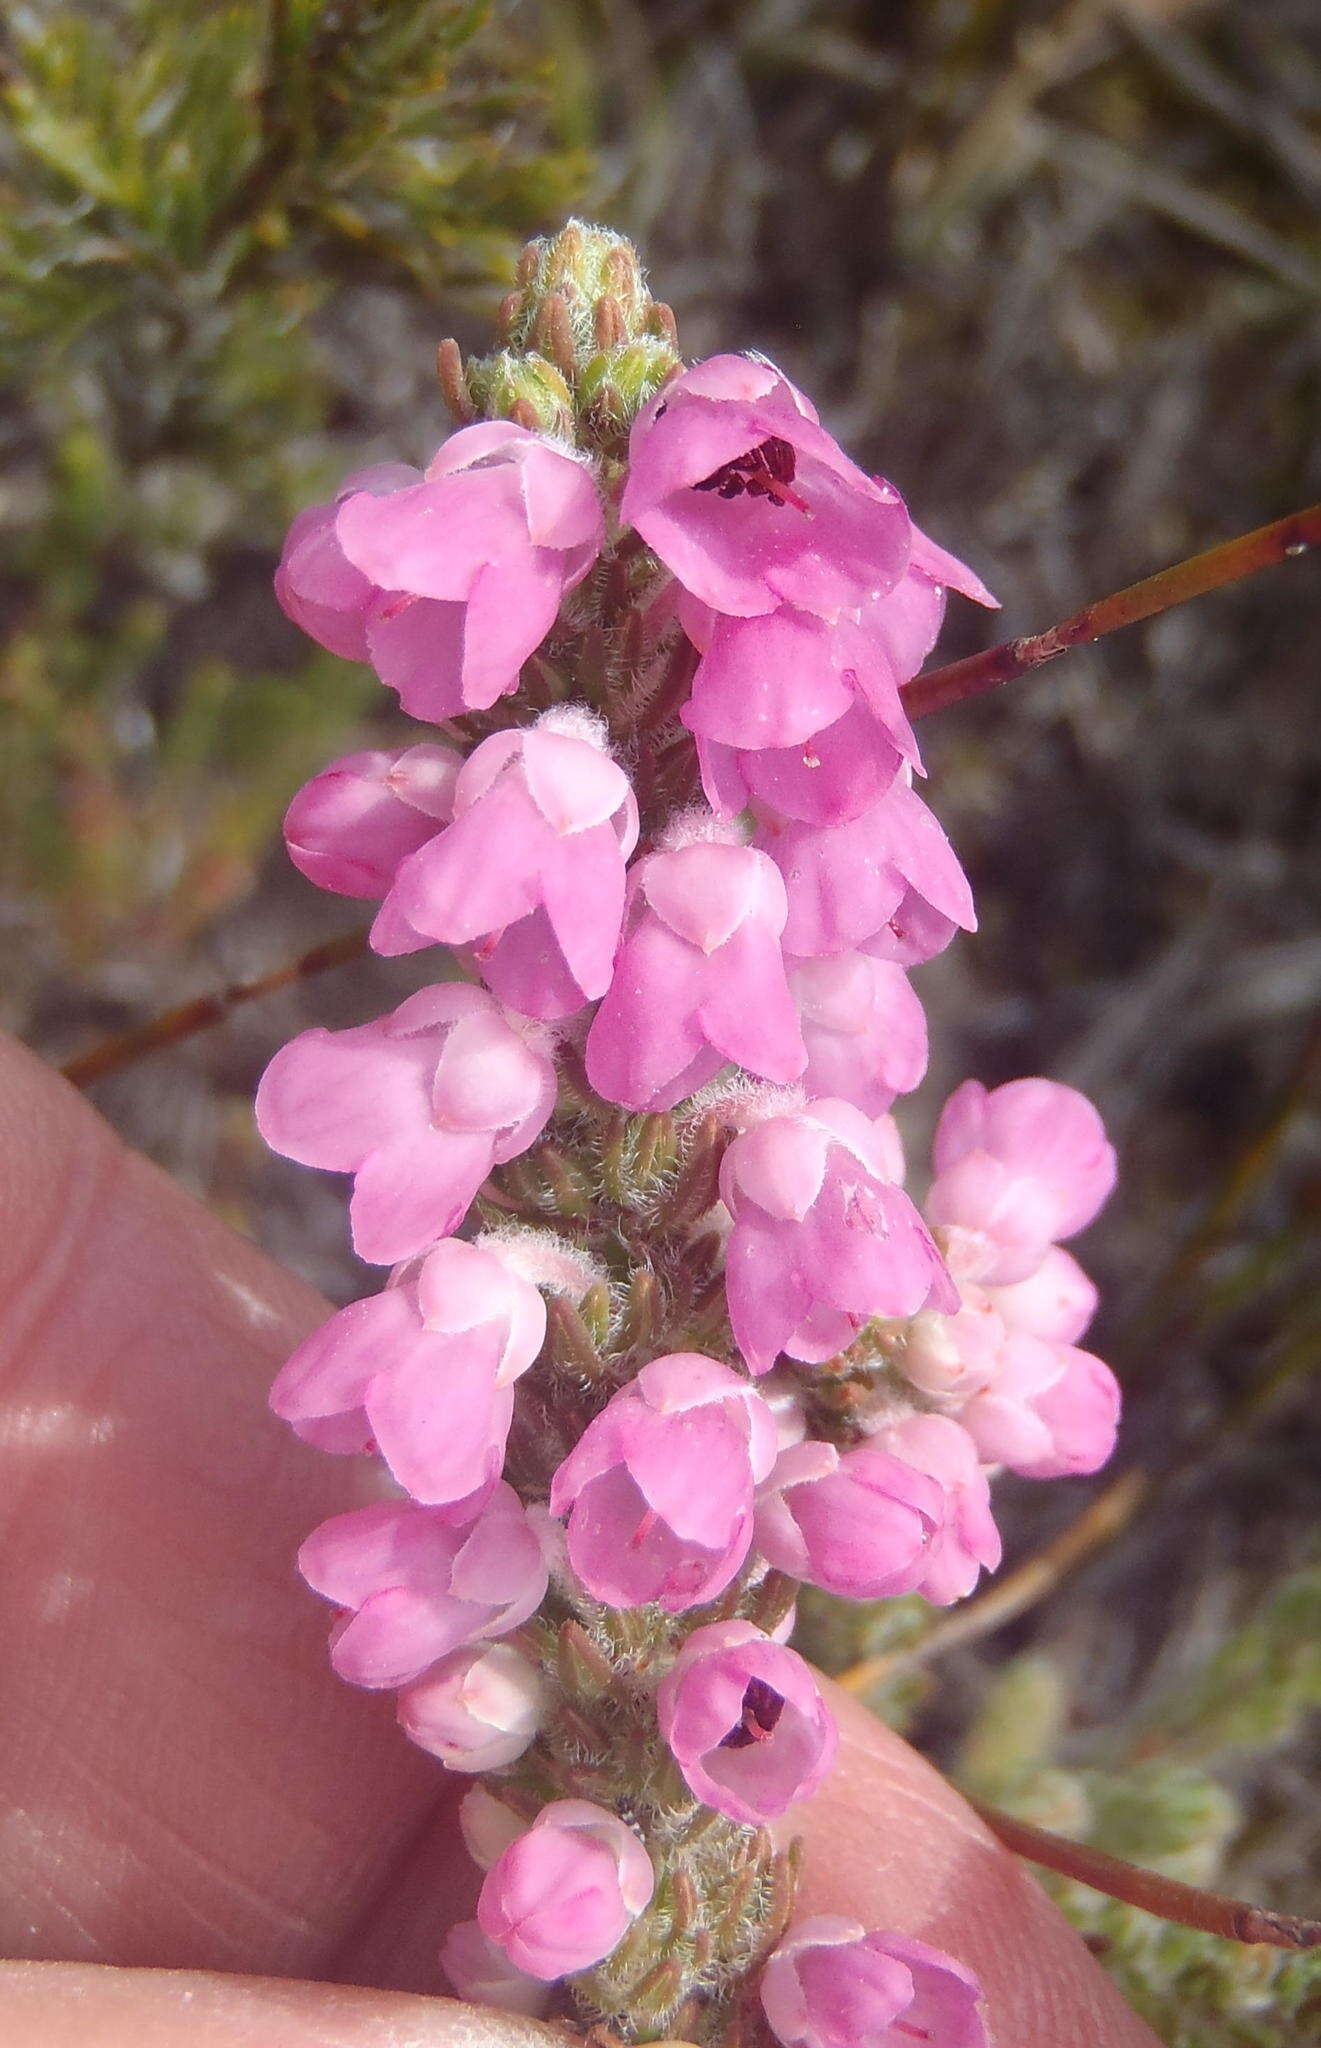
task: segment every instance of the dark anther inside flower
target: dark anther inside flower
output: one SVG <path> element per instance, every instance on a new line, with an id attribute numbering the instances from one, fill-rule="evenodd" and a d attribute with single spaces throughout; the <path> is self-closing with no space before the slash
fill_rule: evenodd
<path id="1" fill-rule="evenodd" d="M 726 500 L 745 494 L 753 497 L 764 496 L 779 504 L 788 503 L 804 513 L 809 509 L 805 501 L 789 488 L 796 474 L 796 455 L 790 443 L 780 437 L 772 437 L 725 464 L 692 487 L 698 490 L 716 492 Z"/>
<path id="2" fill-rule="evenodd" d="M 754 1678 L 747 1684 L 743 1696 L 740 1722 L 722 1739 L 718 1746 L 725 1749 L 741 1749 L 768 1739 L 774 1731 L 784 1710 L 784 1698 L 763 1680 Z"/>

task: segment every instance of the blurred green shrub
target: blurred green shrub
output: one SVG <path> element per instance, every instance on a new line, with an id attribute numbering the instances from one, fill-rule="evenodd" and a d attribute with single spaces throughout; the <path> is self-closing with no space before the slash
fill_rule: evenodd
<path id="1" fill-rule="evenodd" d="M 202 9 L 186 0 L 40 0 L 10 9 L 0 39 L 0 377 L 0 624 L 0 883 L 9 920 L 55 915 L 57 949 L 94 957 L 129 938 L 149 952 L 172 943 L 242 893 L 292 787 L 343 735 L 372 686 L 286 632 L 266 594 L 270 561 L 291 512 L 334 481 L 373 432 L 407 432 L 416 407 L 416 453 L 443 430 L 438 400 L 408 379 L 475 289 L 493 300 L 523 237 L 566 213 L 586 176 L 577 110 L 550 57 L 539 10 L 435 0 L 232 0 Z M 399 386 L 365 391 L 351 348 L 355 328 L 422 320 Z"/>
<path id="2" fill-rule="evenodd" d="M 1306 1719 L 1321 1708 L 1321 1568 L 1287 1575 L 1257 1611 L 1179 1684 L 1158 1693 L 1122 1728 L 1089 1729 L 1058 1665 L 1040 1654 L 1017 1656 L 997 1674 L 959 1754 L 954 1774 L 969 1791 L 1017 1816 L 1194 1885 L 1255 1897 L 1263 1842 L 1260 1816 L 1246 1829 L 1239 1801 L 1225 1781 L 1301 1735 Z M 1128 1997 L 1170 2048 L 1273 2048 L 1321 2041 L 1321 1951 L 1299 1954 L 1236 1943 L 1177 1927 L 1072 1882 L 1043 1878 Z M 1275 1830 L 1286 1836 L 1295 1815 L 1278 1813 Z"/>

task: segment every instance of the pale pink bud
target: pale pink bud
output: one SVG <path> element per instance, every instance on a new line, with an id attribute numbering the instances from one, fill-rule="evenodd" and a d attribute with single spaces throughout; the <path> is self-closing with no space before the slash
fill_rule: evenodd
<path id="1" fill-rule="evenodd" d="M 480 744 L 464 765 L 455 785 L 453 822 L 401 864 L 372 938 L 378 951 L 410 951 L 432 939 L 473 949 L 473 958 L 495 995 L 521 1013 L 546 1019 L 567 1016 L 606 992 L 610 979 L 624 906 L 625 862 L 637 839 L 637 810 L 627 777 L 605 750 L 604 734 L 587 714 L 549 713 L 529 730 L 499 732 Z"/>
<path id="2" fill-rule="evenodd" d="M 551 1513 L 568 1517 L 568 1557 L 591 1596 L 619 1609 L 655 1602 L 678 1613 L 714 1598 L 737 1575 L 751 1544 L 754 1490 L 775 1463 L 777 1432 L 775 1418 L 746 1380 L 723 1365 L 697 1354 L 675 1354 L 652 1361 L 594 1418 L 552 1479 Z"/>
<path id="3" fill-rule="evenodd" d="M 914 1414 L 881 1426 L 870 1440 L 918 1472 L 936 1480 L 944 1494 L 944 1518 L 928 1544 L 922 1576 L 914 1589 L 935 1605 L 948 1605 L 972 1592 L 982 1569 L 995 1570 L 1001 1559 L 1001 1541 L 991 1513 L 989 1487 L 972 1438 L 958 1421 L 932 1414 Z"/>
<path id="4" fill-rule="evenodd" d="M 404 1686 L 459 1646 L 510 1632 L 534 1613 L 546 1591 L 547 1569 L 541 1546 L 516 1493 L 501 1482 L 473 1518 L 458 1523 L 455 1510 L 386 1502 L 332 1518 L 313 1531 L 299 1551 L 299 1568 L 308 1584 L 344 1612 L 332 1636 L 331 1664 L 349 1682 L 377 1689 Z"/>
<path id="5" fill-rule="evenodd" d="M 794 1651 L 774 1642 L 749 1622 L 734 1620 L 697 1629 L 686 1641 L 656 1693 L 660 1729 L 696 1799 L 740 1824 L 752 1827 L 766 1825 L 818 1788 L 834 1760 L 837 1730 L 809 1667 Z"/>
<path id="6" fill-rule="evenodd" d="M 794 1925 L 763 1969 L 760 1992 L 764 2013 L 781 2048 L 908 2048 L 912 2042 L 928 2042 L 931 2048 L 991 2048 L 981 2011 L 981 1988 L 975 1976 L 953 1958 L 905 1935 L 864 1931 L 862 1925 L 837 1916 L 818 1916 Z"/>
<path id="7" fill-rule="evenodd" d="M 489 1870 L 506 1848 L 524 1832 L 526 1821 L 508 1805 L 493 1795 L 485 1785 L 476 1783 L 464 1794 L 458 1805 L 459 1826 L 464 1845 L 474 1863 L 483 1871 Z"/>
<path id="8" fill-rule="evenodd" d="M 505 1643 L 471 1646 L 449 1655 L 399 1695 L 398 1721 L 410 1739 L 455 1771 L 476 1773 L 499 1769 L 520 1757 L 537 1734 L 547 1704 L 543 1677 L 524 1655 Z"/>
<path id="9" fill-rule="evenodd" d="M 354 898 L 381 898 L 388 892 L 400 862 L 435 835 L 452 815 L 454 787 L 463 759 L 454 749 L 422 743 L 407 749 L 360 752 L 334 762 L 300 790 L 286 812 L 283 830 L 293 865 L 321 888 Z"/>
<path id="10" fill-rule="evenodd" d="M 625 936 L 608 993 L 598 1010 L 587 1039 L 586 1064 L 590 1083 L 607 1100 L 638 1111 L 667 1109 L 714 1078 L 729 1061 L 771 1082 L 788 1082 L 801 1072 L 806 1056 L 779 946 L 785 914 L 784 888 L 772 863 L 748 847 L 700 841 L 643 857 L 632 870 Z"/>
<path id="11" fill-rule="evenodd" d="M 894 1359 L 897 1366 L 914 1386 L 944 1404 L 961 1402 L 987 1385 L 997 1373 L 1006 1334 L 1003 1322 L 985 1291 L 966 1281 L 961 1286 L 962 1306 L 955 1315 L 925 1311 L 910 1321 Z"/>
<path id="12" fill-rule="evenodd" d="M 375 1444 L 401 1486 L 424 1504 L 457 1503 L 498 1478 L 513 1410 L 512 1382 L 535 1361 L 545 1336 L 545 1306 L 536 1288 L 510 1270 L 493 1247 L 448 1239 L 428 1253 L 405 1280 L 340 1311 L 296 1349 L 277 1377 L 270 1395 L 271 1407 L 306 1439 L 328 1450 L 361 1450 Z"/>
<path id="13" fill-rule="evenodd" d="M 478 1903 L 478 1925 L 518 1969 L 545 1982 L 589 1968 L 608 1956 L 652 1898 L 655 1872 L 641 1840 L 617 1816 L 583 1800 L 561 1800 L 544 1807 L 531 1828 L 505 1850 L 487 1874 Z"/>
<path id="14" fill-rule="evenodd" d="M 726 1260 L 726 1287 L 733 1334 L 752 1372 L 765 1373 L 781 1351 L 807 1363 L 821 1363 L 849 1346 L 868 1319 L 911 1316 L 928 1303 L 947 1311 L 957 1309 L 959 1299 L 932 1241 L 907 1195 L 886 1174 L 891 1161 L 888 1133 L 844 1101 L 815 1101 L 800 1113 L 767 1119 L 734 1139 L 723 1159 L 719 1188 L 734 1221 Z"/>
<path id="15" fill-rule="evenodd" d="M 922 1582 L 927 1569 L 926 1549 L 946 1517 L 945 1495 L 938 1482 L 871 1443 L 842 1453 L 834 1446 L 809 1439 L 783 1452 L 757 1503 L 755 1546 L 774 1568 L 846 1599 L 871 1600 L 909 1592 Z"/>
<path id="16" fill-rule="evenodd" d="M 787 601 L 830 621 L 877 589 L 890 588 L 904 572 L 910 553 L 910 522 L 897 493 L 866 478 L 818 424 L 805 398 L 768 363 L 725 354 L 698 365 L 670 384 L 638 415 L 630 439 L 630 467 L 620 510 L 693 596 L 719 613 L 744 617 L 768 613 Z"/>
<path id="17" fill-rule="evenodd" d="M 301 1163 L 354 1174 L 350 1218 L 355 1249 L 367 1261 L 388 1264 L 411 1257 L 456 1229 L 492 1167 L 524 1152 L 546 1124 L 556 1099 L 556 1073 L 547 1042 L 530 1027 L 519 1028 L 485 990 L 454 983 L 421 990 L 384 1018 L 346 1031 L 309 1030 L 278 1051 L 262 1078 L 255 1103 L 258 1126 L 270 1147 Z"/>
<path id="18" fill-rule="evenodd" d="M 989 1091 L 975 1081 L 965 1082 L 950 1098 L 942 1112 L 933 1145 L 934 1178 L 926 1209 L 932 1223 L 976 1235 L 985 1247 L 978 1272 L 966 1251 L 965 1265 L 971 1276 L 994 1285 L 1026 1279 L 1038 1268 L 1050 1243 L 1074 1235 L 1092 1220 L 1113 1187 L 1117 1163 L 1096 1109 L 1078 1091 L 1043 1078 L 1018 1080 Z"/>
<path id="19" fill-rule="evenodd" d="M 515 1968 L 500 1948 L 484 1934 L 476 1920 L 457 1923 L 448 1932 L 440 1950 L 441 1966 L 456 1997 L 469 2003 L 536 2018 L 542 2017 L 549 2007 L 552 1994 L 548 1984 Z"/>

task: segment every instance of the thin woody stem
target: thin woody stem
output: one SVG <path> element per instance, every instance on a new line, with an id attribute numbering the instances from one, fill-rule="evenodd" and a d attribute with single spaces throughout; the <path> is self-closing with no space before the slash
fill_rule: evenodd
<path id="1" fill-rule="evenodd" d="M 910 718 L 925 716 L 1012 681 L 1077 646 L 1088 644 L 1122 627 L 1135 624 L 1285 560 L 1303 555 L 1321 542 L 1321 507 L 1320 503 L 1224 543 L 1087 606 L 1067 620 L 1037 635 L 1016 639 L 960 661 L 920 674 L 902 689 L 903 702 Z"/>
<path id="2" fill-rule="evenodd" d="M 1100 1850 L 1038 1828 L 974 1799 L 970 1802 L 986 1824 L 1009 1849 L 1026 1860 L 1170 1922 L 1244 1944 L 1264 1944 L 1283 1949 L 1305 1950 L 1321 1946 L 1321 1922 L 1282 1914 L 1189 1885 L 1125 1861 Z"/>
<path id="3" fill-rule="evenodd" d="M 219 1022 L 234 1009 L 321 972 L 348 963 L 366 952 L 368 927 L 364 926 L 313 947 L 296 959 L 249 982 L 237 983 L 219 992 L 191 1000 L 144 1023 L 104 1041 L 63 1064 L 60 1072 L 74 1085 L 82 1088 L 125 1068 L 154 1051 L 179 1042 Z"/>

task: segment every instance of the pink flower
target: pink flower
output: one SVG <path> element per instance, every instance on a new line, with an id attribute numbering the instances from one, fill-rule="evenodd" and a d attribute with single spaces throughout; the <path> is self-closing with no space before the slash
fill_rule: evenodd
<path id="1" fill-rule="evenodd" d="M 1097 1288 L 1071 1254 L 1061 1247 L 1052 1244 L 1036 1271 L 1023 1280 L 984 1290 L 986 1298 L 1008 1328 L 1058 1343 L 1076 1344 L 1094 1317 L 1098 1300 Z"/>
<path id="2" fill-rule="evenodd" d="M 842 1453 L 831 1444 L 807 1440 L 783 1452 L 757 1503 L 755 1546 L 774 1568 L 846 1599 L 872 1600 L 912 1591 L 925 1577 L 927 1546 L 945 1519 L 945 1496 L 938 1482 L 871 1443 Z"/>
<path id="3" fill-rule="evenodd" d="M 378 898 L 387 894 L 401 861 L 432 837 L 452 816 L 454 787 L 463 758 L 449 747 L 423 744 L 405 749 L 356 753 L 333 763 L 302 788 L 291 802 L 283 823 L 286 842 L 293 864 L 320 888 L 355 898 Z"/>
<path id="4" fill-rule="evenodd" d="M 382 594 L 375 583 L 348 562 L 336 536 L 335 525 L 340 504 L 359 494 L 386 496 L 417 484 L 420 472 L 408 465 L 384 463 L 355 472 L 346 480 L 334 502 L 305 509 L 291 524 L 275 579 L 275 595 L 286 615 L 313 639 L 333 653 L 349 660 L 369 660 L 367 621 Z"/>
<path id="5" fill-rule="evenodd" d="M 451 1770 L 473 1773 L 499 1769 L 521 1757 L 538 1732 L 547 1702 L 545 1682 L 526 1657 L 506 1643 L 497 1643 L 464 1647 L 444 1658 L 424 1676 L 401 1691 L 396 1712 L 401 1726 L 413 1742 L 437 1757 Z"/>
<path id="6" fill-rule="evenodd" d="M 441 1965 L 455 1996 L 470 2003 L 537 2018 L 547 2011 L 552 1995 L 548 1984 L 514 1968 L 500 1949 L 483 1934 L 476 1920 L 457 1923 L 447 1933 L 440 1952 Z"/>
<path id="7" fill-rule="evenodd" d="M 405 479 L 384 494 L 363 487 L 340 496 L 332 538 L 318 541 L 326 556 L 335 549 L 368 590 L 363 623 L 365 649 L 385 684 L 398 691 L 404 710 L 435 723 L 489 705 L 516 688 L 521 667 L 552 626 L 564 594 L 585 577 L 600 550 L 604 530 L 599 495 L 589 468 L 573 454 L 510 422 L 485 422 L 460 430 L 445 443 L 420 480 Z M 290 558 L 286 586 L 301 578 L 302 542 L 297 560 Z"/>
<path id="8" fill-rule="evenodd" d="M 413 1277 L 338 1312 L 295 1351 L 277 1376 L 270 1396 L 272 1409 L 309 1441 L 331 1450 L 361 1450 L 374 1442 L 399 1484 L 418 1500 L 435 1506 L 464 1500 L 499 1477 L 513 1408 L 512 1383 L 538 1356 L 545 1332 L 545 1307 L 537 1289 L 512 1273 L 493 1249 L 449 1239 L 428 1253 Z"/>
<path id="9" fill-rule="evenodd" d="M 733 1620 L 697 1629 L 684 1643 L 672 1667 L 657 1689 L 657 1714 L 661 1731 L 694 1797 L 734 1821 L 749 1827 L 764 1826 L 818 1788 L 834 1760 L 838 1733 L 809 1667 L 795 1652 L 772 1641 L 749 1622 Z"/>
<path id="10" fill-rule="evenodd" d="M 724 354 L 698 365 L 668 385 L 638 416 L 630 436 L 630 466 L 620 512 L 695 597 L 715 611 L 747 618 L 789 602 L 828 620 L 897 582 L 909 560 L 911 523 L 897 494 L 865 476 L 819 425 L 804 396 L 767 362 Z"/>
<path id="11" fill-rule="evenodd" d="M 1042 1479 L 1094 1473 L 1108 1460 L 1116 1440 L 1122 1396 L 1112 1373 L 1102 1361 L 1086 1351 L 1017 1331 L 1008 1336 L 994 1379 L 963 1406 L 959 1418 L 986 1462 L 1004 1464 L 1024 1477 Z"/>
<path id="12" fill-rule="evenodd" d="M 607 991 L 624 907 L 625 861 L 637 841 L 637 811 L 626 775 L 610 758 L 590 715 L 550 713 L 529 730 L 497 733 L 479 745 L 463 766 L 455 786 L 453 823 L 402 862 L 371 939 L 378 952 L 409 952 L 431 939 L 472 947 L 482 976 L 500 999 L 522 1013 L 545 1019 L 568 1016 Z"/>
<path id="13" fill-rule="evenodd" d="M 933 957 L 948 944 L 956 929 L 974 930 L 977 926 L 967 879 L 933 815 L 901 777 L 870 810 L 845 825 L 828 827 L 781 819 L 768 810 L 761 814 L 755 843 L 776 862 L 784 879 L 789 907 L 783 942 L 786 953 L 800 958 L 860 949 L 907 966 Z"/>
<path id="14" fill-rule="evenodd" d="M 421 990 L 383 1019 L 345 1031 L 306 1031 L 276 1054 L 261 1080 L 256 1099 L 257 1124 L 271 1148 L 302 1163 L 355 1175 L 350 1217 L 355 1250 L 368 1262 L 387 1263 L 410 1257 L 455 1230 L 492 1166 L 518 1156 L 535 1140 L 550 1116 L 556 1093 L 555 1065 L 543 1040 L 517 1028 L 486 991 L 456 983 Z"/>
<path id="15" fill-rule="evenodd" d="M 798 1010 L 808 1061 L 802 1079 L 809 1096 L 842 1098 L 871 1118 L 886 1112 L 897 1097 L 918 1087 L 927 1067 L 928 1046 L 925 1013 L 902 968 L 891 961 L 878 960 L 861 953 L 846 953 L 789 963 L 789 982 Z"/>
<path id="16" fill-rule="evenodd" d="M 927 1203 L 928 1220 L 958 1233 L 960 1269 L 990 1284 L 1006 1284 L 1026 1279 L 1039 1267 L 1050 1243 L 1074 1235 L 1093 1219 L 1114 1185 L 1117 1164 L 1096 1108 L 1076 1090 L 1042 1078 L 1014 1081 L 989 1092 L 975 1080 L 966 1082 L 947 1100 L 932 1144 L 935 1176 Z"/>
<path id="17" fill-rule="evenodd" d="M 888 1176 L 881 1135 L 875 1125 L 845 1102 L 826 1098 L 795 1114 L 771 1118 L 738 1136 L 726 1150 L 720 1176 L 721 1195 L 734 1220 L 727 1251 L 726 1282 L 731 1324 L 739 1348 L 753 1373 L 767 1372 L 781 1351 L 806 1363 L 821 1363 L 848 1347 L 871 1317 L 908 1318 L 927 1304 L 953 1312 L 959 1299 L 932 1241 L 908 1197 Z"/>
<path id="18" fill-rule="evenodd" d="M 376 1689 L 406 1686 L 441 1658 L 465 1644 L 508 1633 L 535 1612 L 546 1592 L 547 1569 L 540 1542 L 515 1492 L 501 1482 L 474 1517 L 459 1521 L 453 1509 L 423 1507 L 411 1502 L 378 1504 L 335 1517 L 316 1528 L 299 1550 L 299 1568 L 308 1585 L 347 1613 L 332 1635 L 331 1666 L 348 1682 Z"/>
<path id="19" fill-rule="evenodd" d="M 698 842 L 645 856 L 630 875 L 630 907 L 613 979 L 587 1036 L 586 1063 L 590 1083 L 607 1100 L 637 1111 L 667 1109 L 708 1082 L 730 1061 L 767 1080 L 786 1083 L 800 1073 L 806 1057 L 779 947 L 786 911 L 783 885 L 771 861 L 745 846 Z"/>
<path id="20" fill-rule="evenodd" d="M 902 1934 L 866 1932 L 860 1924 L 835 1916 L 817 1916 L 794 1925 L 764 1967 L 760 1987 L 761 2002 L 771 2029 L 783 2048 L 909 2048 L 912 2042 L 928 2042 L 931 2048 L 991 2048 L 982 2017 L 980 1985 L 972 1973 L 948 1955 Z"/>
<path id="21" fill-rule="evenodd" d="M 684 612 L 690 632 L 702 634 L 703 653 L 682 718 L 696 737 L 706 794 L 718 816 L 735 817 L 754 796 L 787 816 L 834 824 L 860 814 L 882 796 L 905 762 L 918 763 L 918 751 L 885 650 L 851 618 L 831 624 L 786 605 L 760 618 L 730 619 Z"/>
<path id="22" fill-rule="evenodd" d="M 752 1529 L 754 1489 L 775 1464 L 777 1433 L 775 1417 L 745 1380 L 727 1367 L 697 1354 L 673 1354 L 648 1363 L 590 1423 L 553 1478 L 550 1513 L 568 1517 L 568 1558 L 590 1595 L 618 1609 L 656 1602 L 671 1612 L 681 1612 L 712 1599 L 733 1580 L 748 1553 Z"/>
<path id="23" fill-rule="evenodd" d="M 517 1969 L 544 1982 L 589 1968 L 608 1956 L 652 1898 L 655 1880 L 651 1862 L 639 1838 L 617 1816 L 591 1803 L 573 1799 L 550 1802 L 538 1815 L 531 1828 L 508 1847 L 487 1874 L 478 1903 L 479 1927 Z"/>
<path id="24" fill-rule="evenodd" d="M 959 1422 L 933 1414 L 915 1414 L 881 1427 L 871 1440 L 892 1455 L 938 1482 L 946 1495 L 943 1523 L 928 1545 L 924 1574 L 914 1589 L 935 1605 L 949 1605 L 972 1591 L 983 1568 L 994 1571 L 1001 1559 L 1001 1543 L 990 1509 L 989 1486 L 972 1439 Z"/>
<path id="25" fill-rule="evenodd" d="M 726 820 L 738 817 L 751 802 L 792 820 L 831 827 L 844 824 L 870 811 L 892 786 L 904 763 L 886 731 L 866 707 L 858 704 L 810 739 L 785 748 L 756 751 L 736 750 L 699 736 L 696 745 L 704 792 L 716 815 Z"/>

